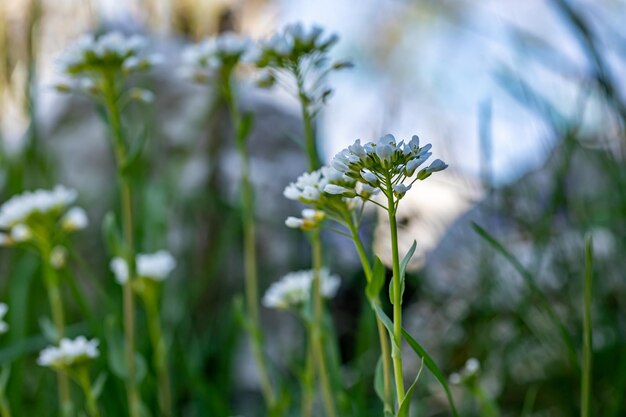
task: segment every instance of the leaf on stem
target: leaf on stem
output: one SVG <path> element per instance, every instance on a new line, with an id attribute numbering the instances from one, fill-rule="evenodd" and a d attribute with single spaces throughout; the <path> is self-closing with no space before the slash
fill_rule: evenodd
<path id="1" fill-rule="evenodd" d="M 383 264 L 378 257 L 375 257 L 375 261 L 370 282 L 369 281 L 366 287 L 366 294 L 369 300 L 372 301 L 376 299 L 382 288 L 385 282 L 386 274 L 386 270 Z"/>
<path id="2" fill-rule="evenodd" d="M 396 412 L 396 417 L 409 417 L 409 411 L 411 402 L 411 398 L 420 376 L 424 366 L 424 358 L 422 358 L 421 364 L 418 372 L 413 382 L 407 391 L 404 398 L 401 403 L 397 413 Z"/>

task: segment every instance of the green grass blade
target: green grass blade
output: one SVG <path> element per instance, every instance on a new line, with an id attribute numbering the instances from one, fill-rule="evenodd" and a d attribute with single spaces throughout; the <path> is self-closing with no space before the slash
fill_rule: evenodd
<path id="1" fill-rule="evenodd" d="M 545 295 L 537 285 L 531 272 L 526 269 L 521 262 L 496 239 L 480 226 L 472 221 L 472 228 L 488 243 L 510 263 L 513 267 L 522 277 L 533 294 L 540 302 L 542 306 L 547 313 L 551 320 L 558 329 L 567 348 L 570 361 L 579 372 L 580 368 L 574 343 L 570 334 Z"/>
<path id="2" fill-rule="evenodd" d="M 585 240 L 585 263 L 584 286 L 583 300 L 584 308 L 583 333 L 583 357 L 581 387 L 581 417 L 589 417 L 590 413 L 591 374 L 592 370 L 592 336 L 591 313 L 592 292 L 593 258 L 593 245 L 591 237 L 587 236 Z"/>

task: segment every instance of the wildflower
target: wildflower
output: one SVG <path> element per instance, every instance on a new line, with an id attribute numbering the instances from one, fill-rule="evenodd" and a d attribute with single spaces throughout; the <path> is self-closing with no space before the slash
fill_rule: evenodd
<path id="1" fill-rule="evenodd" d="M 449 378 L 450 382 L 456 385 L 460 384 L 469 380 L 473 377 L 479 372 L 480 368 L 480 362 L 475 358 L 469 358 L 466 362 L 463 368 L 458 372 L 452 373 Z"/>
<path id="2" fill-rule="evenodd" d="M 106 72 L 128 73 L 138 71 L 146 70 L 159 63 L 161 58 L 156 55 L 148 55 L 143 52 L 147 42 L 142 36 L 136 35 L 127 36 L 117 31 L 113 31 L 97 37 L 90 35 L 83 36 L 69 48 L 60 61 L 64 72 L 70 76 L 85 76 L 90 78 L 96 75 L 100 75 Z"/>
<path id="3" fill-rule="evenodd" d="M 286 275 L 279 281 L 272 284 L 266 292 L 262 300 L 263 305 L 268 308 L 285 309 L 301 306 L 310 298 L 311 286 L 313 279 L 313 271 L 309 270 L 293 272 Z M 327 269 L 320 270 L 320 291 L 322 296 L 327 299 L 335 296 L 340 284 L 340 278 L 335 275 L 331 275 Z"/>
<path id="4" fill-rule="evenodd" d="M 337 43 L 339 37 L 335 34 L 327 35 L 321 27 L 317 26 L 306 28 L 300 23 L 288 25 L 280 32 L 266 40 L 259 42 L 254 58 L 257 67 L 264 70 L 259 78 L 258 85 L 264 87 L 272 87 L 278 79 L 289 91 L 292 87 L 284 82 L 289 79 L 297 86 L 292 92 L 312 114 L 332 95 L 332 90 L 325 86 L 324 79 L 330 72 L 349 67 L 350 63 L 346 61 L 331 62 L 329 55 L 330 48 Z"/>
<path id="5" fill-rule="evenodd" d="M 23 223 L 28 224 L 31 217 L 53 215 L 57 214 L 75 201 L 78 193 L 74 190 L 66 188 L 62 185 L 58 185 L 52 190 L 45 190 L 41 189 L 33 191 L 29 191 L 11 198 L 0 207 L 0 229 L 10 229 L 18 223 Z"/>
<path id="6" fill-rule="evenodd" d="M 9 327 L 7 323 L 4 320 L 4 318 L 7 312 L 8 312 L 8 308 L 7 304 L 3 303 L 0 303 L 0 334 L 6 333 L 7 332 Z"/>
<path id="7" fill-rule="evenodd" d="M 67 231 L 75 231 L 85 229 L 88 225 L 88 218 L 85 210 L 79 207 L 73 207 L 66 213 L 62 219 L 62 224 L 63 228 Z"/>
<path id="8" fill-rule="evenodd" d="M 235 67 L 251 53 L 253 45 L 249 39 L 231 32 L 227 32 L 215 37 L 207 39 L 195 45 L 188 47 L 183 54 L 183 76 L 197 82 L 203 83 L 214 78 L 218 74 L 226 75 L 230 74 Z"/>
<path id="9" fill-rule="evenodd" d="M 136 258 L 137 276 L 155 281 L 165 281 L 176 266 L 176 262 L 173 256 L 168 251 L 162 250 L 155 253 L 149 254 L 138 254 Z M 110 263 L 110 268 L 119 284 L 123 285 L 129 280 L 129 269 L 126 261 L 119 257 L 115 257 Z"/>
<path id="10" fill-rule="evenodd" d="M 285 225 L 290 228 L 301 228 L 304 224 L 304 219 L 298 218 L 291 216 L 289 216 L 285 221 Z"/>
<path id="11" fill-rule="evenodd" d="M 447 168 L 446 164 L 438 158 L 431 165 L 417 172 L 416 178 L 405 185 L 405 181 L 412 177 L 420 166 L 432 155 L 430 143 L 420 148 L 419 137 L 414 135 L 409 142 L 397 141 L 393 135 L 389 134 L 380 138 L 377 143 L 370 142 L 362 145 L 360 140 L 339 152 L 332 160 L 331 166 L 346 176 L 355 180 L 368 187 L 365 192 L 378 187 L 386 196 L 392 191 L 398 200 L 402 198 L 416 180 L 423 180 L 427 178 L 433 173 Z M 338 193 L 343 192 L 339 188 L 331 187 L 328 191 Z"/>
<path id="12" fill-rule="evenodd" d="M 37 362 L 40 366 L 55 368 L 63 368 L 70 367 L 87 362 L 99 356 L 98 346 L 99 342 L 97 339 L 87 340 L 84 336 L 80 336 L 73 340 L 65 338 L 61 339 L 59 346 L 49 346 L 40 352 Z"/>
<path id="13" fill-rule="evenodd" d="M 290 216 L 285 220 L 285 224 L 287 227 L 305 230 L 311 230 L 316 228 L 320 225 L 318 224 L 323 221 L 326 215 L 323 211 L 311 209 L 303 209 L 302 212 L 302 218 Z"/>

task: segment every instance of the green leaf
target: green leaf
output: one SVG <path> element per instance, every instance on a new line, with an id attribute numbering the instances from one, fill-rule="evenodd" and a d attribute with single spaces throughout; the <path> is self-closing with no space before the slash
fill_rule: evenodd
<path id="1" fill-rule="evenodd" d="M 413 382 L 407 391 L 401 403 L 397 413 L 395 417 L 408 417 L 410 408 L 412 394 L 416 386 L 424 366 L 424 359 L 422 358 L 421 366 Z"/>
<path id="2" fill-rule="evenodd" d="M 460 417 L 457 410 L 448 384 L 446 378 L 443 373 L 432 358 L 420 344 L 412 338 L 410 334 L 404 329 L 401 330 L 404 338 L 418 356 L 422 358 L 423 362 L 433 375 L 439 382 L 442 386 L 445 392 L 452 412 L 455 417 Z"/>
<path id="3" fill-rule="evenodd" d="M 106 381 L 108 377 L 107 372 L 103 372 L 99 374 L 97 378 L 94 382 L 92 388 L 92 393 L 97 400 L 100 396 L 103 390 Z"/>
<path id="4" fill-rule="evenodd" d="M 384 381 L 383 374 L 383 370 L 382 357 L 379 357 L 376 367 L 374 379 L 374 388 L 376 393 L 383 403 L 385 402 Z"/>
<path id="5" fill-rule="evenodd" d="M 102 226 L 102 230 L 106 246 L 109 252 L 113 256 L 121 256 L 124 252 L 124 246 L 123 240 L 118 227 L 115 215 L 113 212 L 107 212 L 103 220 Z"/>
<path id="6" fill-rule="evenodd" d="M 366 294 L 369 300 L 375 300 L 378 296 L 385 282 L 386 274 L 386 270 L 383 264 L 378 257 L 376 257 L 372 273 L 372 278 L 368 283 L 366 289 Z"/>
<path id="7" fill-rule="evenodd" d="M 400 276 L 402 281 L 404 282 L 404 278 L 406 271 L 407 266 L 410 260 L 414 254 L 416 249 L 417 242 L 414 240 L 409 250 L 405 256 L 400 263 Z"/>

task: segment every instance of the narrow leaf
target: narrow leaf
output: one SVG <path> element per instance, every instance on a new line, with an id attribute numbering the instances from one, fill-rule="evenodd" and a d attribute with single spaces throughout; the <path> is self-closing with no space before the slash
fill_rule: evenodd
<path id="1" fill-rule="evenodd" d="M 375 300 L 378 296 L 384 284 L 386 276 L 386 272 L 385 268 L 383 264 L 378 257 L 376 257 L 373 269 L 371 281 L 367 283 L 366 292 L 367 297 L 370 301 Z"/>
<path id="2" fill-rule="evenodd" d="M 422 357 L 420 368 L 413 382 L 407 391 L 404 398 L 401 403 L 396 416 L 399 417 L 408 417 L 410 408 L 412 394 L 416 386 L 424 366 L 424 360 Z"/>

